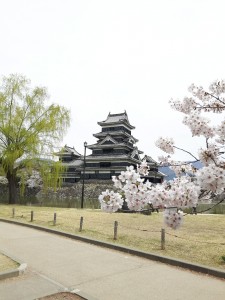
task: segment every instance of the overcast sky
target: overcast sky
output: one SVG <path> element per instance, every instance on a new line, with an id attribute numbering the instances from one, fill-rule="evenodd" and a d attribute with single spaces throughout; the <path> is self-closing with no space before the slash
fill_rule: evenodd
<path id="1" fill-rule="evenodd" d="M 168 102 L 170 98 L 181 99 L 188 94 L 187 89 L 192 82 L 207 87 L 214 79 L 225 79 L 225 1 L 219 0 L 83 0 L 0 0 L 1 7 L 0 28 L 1 45 L 0 50 L 0 75 L 8 75 L 12 73 L 19 73 L 28 77 L 34 86 L 39 85 L 48 87 L 51 102 L 56 102 L 70 109 L 72 118 L 71 126 L 62 143 L 73 147 L 83 155 L 83 143 L 94 144 L 97 140 L 92 135 L 102 130 L 96 122 L 105 120 L 109 112 L 116 113 L 127 112 L 130 123 L 136 127 L 132 132 L 134 137 L 138 139 L 137 147 L 156 160 L 162 153 L 154 144 L 158 136 L 169 136 L 174 138 L 178 147 L 182 147 L 195 153 L 200 143 L 197 139 L 191 138 L 191 133 L 182 123 L 182 115 L 170 108 Z M 177 154 L 177 159 L 187 159 L 181 155 Z"/>

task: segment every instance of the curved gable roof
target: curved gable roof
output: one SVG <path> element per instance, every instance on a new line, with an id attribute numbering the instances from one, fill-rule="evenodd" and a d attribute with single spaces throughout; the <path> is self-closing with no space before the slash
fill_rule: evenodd
<path id="1" fill-rule="evenodd" d="M 112 144 L 117 144 L 118 142 L 109 135 L 107 135 L 100 143 L 99 141 L 99 145 L 102 145 L 108 141 L 112 142 Z"/>
<path id="2" fill-rule="evenodd" d="M 114 114 L 109 113 L 106 120 L 104 121 L 98 122 L 98 124 L 103 126 L 106 125 L 122 123 L 126 124 L 130 129 L 134 129 L 135 127 L 130 124 L 126 111 L 124 113 Z"/>

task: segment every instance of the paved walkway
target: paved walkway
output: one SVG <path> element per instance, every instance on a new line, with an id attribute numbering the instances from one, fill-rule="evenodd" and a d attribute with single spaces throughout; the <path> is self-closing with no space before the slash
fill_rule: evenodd
<path id="1" fill-rule="evenodd" d="M 63 237 L 21 226 L 0 222 L 0 250 L 28 264 L 27 271 L 22 275 L 16 278 L 0 281 L 0 300 L 32 300 L 50 294 L 67 289 L 76 291 L 86 296 L 87 299 L 110 300 L 146 300 L 144 299 L 159 300 L 188 300 L 192 299 L 203 300 L 225 300 L 225 280 L 214 278 L 141 258 L 73 240 Z"/>

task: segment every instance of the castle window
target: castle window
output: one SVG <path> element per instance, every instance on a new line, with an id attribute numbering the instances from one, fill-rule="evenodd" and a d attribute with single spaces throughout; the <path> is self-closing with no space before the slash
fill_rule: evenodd
<path id="1" fill-rule="evenodd" d="M 103 149 L 103 154 L 106 154 L 114 152 L 113 151 L 113 149 L 111 148 L 107 148 L 109 149 Z"/>
<path id="2" fill-rule="evenodd" d="M 111 162 L 101 162 L 100 164 L 100 168 L 106 168 L 111 167 Z"/>

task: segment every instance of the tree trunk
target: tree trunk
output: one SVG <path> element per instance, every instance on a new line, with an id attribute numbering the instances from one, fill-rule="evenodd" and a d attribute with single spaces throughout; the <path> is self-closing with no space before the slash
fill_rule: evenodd
<path id="1" fill-rule="evenodd" d="M 16 174 L 13 172 L 9 172 L 7 173 L 8 185 L 9 197 L 8 202 L 9 204 L 13 204 L 17 203 L 17 197 L 16 180 Z"/>

